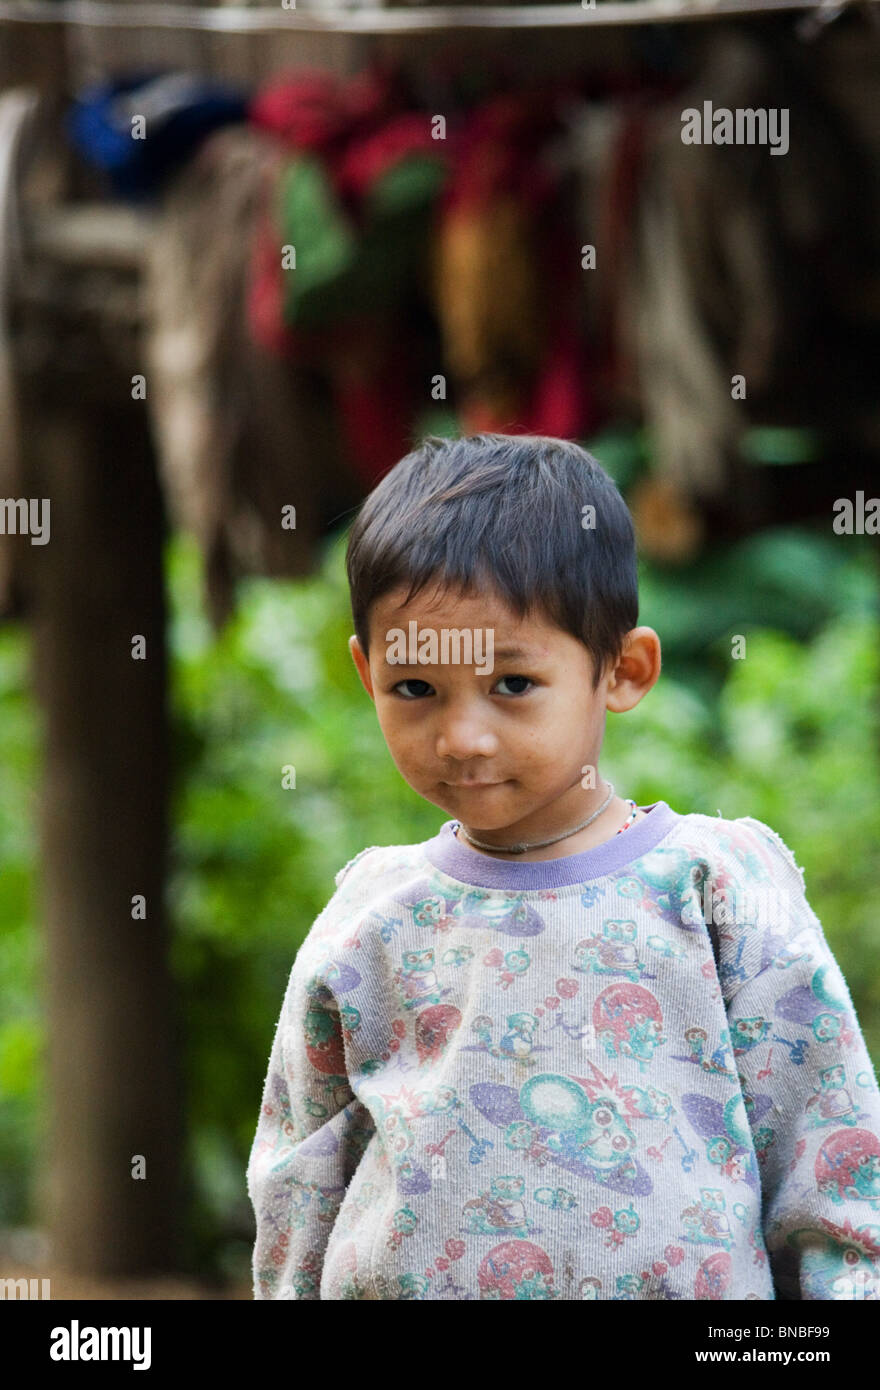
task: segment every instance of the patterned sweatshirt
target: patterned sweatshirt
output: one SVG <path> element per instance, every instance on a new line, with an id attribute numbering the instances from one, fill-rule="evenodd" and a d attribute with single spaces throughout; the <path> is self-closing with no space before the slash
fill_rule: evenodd
<path id="1" fill-rule="evenodd" d="M 253 1267 L 255 1299 L 489 1299 L 736 1300 L 880 1298 L 880 1092 L 847 986 L 805 895 L 802 871 L 776 832 L 754 819 L 679 813 L 660 800 L 623 833 L 587 851 L 538 863 L 492 859 L 457 837 L 452 819 L 424 843 L 365 849 L 336 874 L 337 889 L 295 957 L 273 1045 L 246 1179 L 257 1222 Z"/>

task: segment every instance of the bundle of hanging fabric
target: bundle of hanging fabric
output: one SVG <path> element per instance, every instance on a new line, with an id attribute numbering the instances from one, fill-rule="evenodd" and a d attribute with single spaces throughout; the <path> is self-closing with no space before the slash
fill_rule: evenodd
<path id="1" fill-rule="evenodd" d="M 833 72 L 837 35 L 820 55 L 782 33 L 775 42 L 725 30 L 707 42 L 700 77 L 670 105 L 653 111 L 646 131 L 632 248 L 618 305 L 616 334 L 630 383 L 622 387 L 640 401 L 652 438 L 652 458 L 657 474 L 695 499 L 716 499 L 729 487 L 747 427 L 752 423 L 801 426 L 845 432 L 868 384 L 864 366 L 853 354 L 852 312 L 873 299 L 873 330 L 862 311 L 863 324 L 877 347 L 877 198 L 877 164 L 856 124 L 843 117 L 831 98 L 833 83 L 819 78 Z M 766 144 L 689 144 L 682 141 L 682 110 L 702 108 L 705 99 L 718 111 L 786 109 L 791 136 L 785 156 L 774 156 Z M 872 109 L 868 54 L 860 70 L 864 113 Z M 732 380 L 744 377 L 745 399 L 733 395 Z"/>
<path id="2" fill-rule="evenodd" d="M 254 131 L 235 126 L 213 135 L 167 192 L 149 251 L 146 277 L 148 398 L 164 484 L 176 521 L 197 536 L 204 556 L 209 609 L 219 627 L 232 609 L 235 578 L 242 573 L 292 577 L 313 571 L 320 539 L 330 520 L 359 499 L 359 490 L 342 457 L 333 414 L 320 378 L 305 365 L 289 364 L 256 344 L 247 327 L 248 249 L 256 238 L 265 192 L 277 179 L 277 156 Z"/>

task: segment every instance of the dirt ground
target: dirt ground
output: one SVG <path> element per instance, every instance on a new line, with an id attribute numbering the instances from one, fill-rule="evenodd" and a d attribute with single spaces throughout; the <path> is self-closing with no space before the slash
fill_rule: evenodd
<path id="1" fill-rule="evenodd" d="M 56 1268 L 52 1260 L 23 1259 L 18 1241 L 3 1238 L 6 1233 L 0 1232 L 0 1278 L 50 1280 L 50 1295 L 52 1300 L 81 1300 L 85 1301 L 114 1300 L 140 1301 L 145 1300 L 217 1300 L 253 1301 L 253 1292 L 250 1283 L 221 1288 L 178 1276 L 161 1276 L 139 1279 L 97 1279 Z"/>
<path id="2" fill-rule="evenodd" d="M 48 1270 L 29 1270 L 22 1267 L 15 1270 L 15 1278 L 51 1278 L 51 1300 L 99 1301 L 118 1300 L 132 1301 L 155 1300 L 197 1300 L 230 1300 L 253 1301 L 252 1287 L 246 1286 L 219 1291 L 215 1288 L 182 1279 L 170 1277 L 147 1280 L 93 1280 L 85 1277 Z"/>

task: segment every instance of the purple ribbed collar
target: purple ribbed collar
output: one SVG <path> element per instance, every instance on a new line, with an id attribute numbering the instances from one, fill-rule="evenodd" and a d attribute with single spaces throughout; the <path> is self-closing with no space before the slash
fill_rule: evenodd
<path id="1" fill-rule="evenodd" d="M 598 878 L 624 867 L 654 848 L 682 817 L 663 800 L 641 808 L 647 812 L 644 818 L 601 844 L 572 855 L 541 861 L 518 862 L 514 860 L 496 860 L 454 836 L 453 827 L 459 823 L 451 819 L 443 824 L 435 837 L 425 842 L 424 851 L 429 862 L 447 875 L 469 886 L 525 891 L 572 885 Z"/>

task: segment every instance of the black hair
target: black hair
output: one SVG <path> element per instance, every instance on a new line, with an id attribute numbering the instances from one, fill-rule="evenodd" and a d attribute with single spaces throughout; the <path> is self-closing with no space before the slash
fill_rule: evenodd
<path id="1" fill-rule="evenodd" d="M 454 438 L 429 436 L 388 471 L 363 503 L 349 533 L 346 562 L 355 631 L 364 654 L 368 656 L 370 607 L 389 591 L 408 584 L 405 604 L 429 584 L 471 595 L 493 589 L 520 618 L 537 611 L 582 642 L 594 657 L 594 691 L 608 662 L 620 658 L 624 637 L 638 622 L 637 557 L 633 519 L 616 485 L 594 457 L 576 443 L 554 437 L 484 433 Z M 594 516 L 593 529 L 583 524 Z"/>

